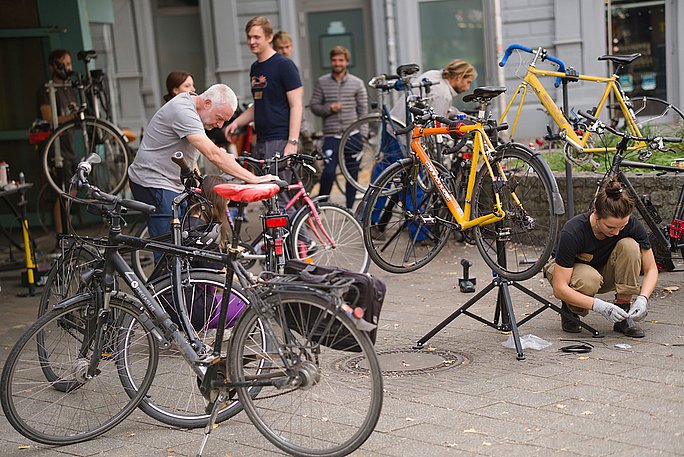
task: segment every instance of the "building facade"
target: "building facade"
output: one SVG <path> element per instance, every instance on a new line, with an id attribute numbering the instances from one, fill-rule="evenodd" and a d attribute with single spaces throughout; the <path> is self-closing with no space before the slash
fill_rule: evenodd
<path id="1" fill-rule="evenodd" d="M 514 42 L 534 48 L 541 46 L 584 74 L 608 75 L 608 66 L 596 58 L 611 51 L 617 53 L 642 52 L 638 67 L 621 81 L 636 94 L 652 94 L 684 107 L 684 72 L 677 71 L 684 63 L 684 5 L 678 0 L 285 0 L 30 0 L 19 2 L 0 0 L 3 11 L 13 11 L 0 20 L 1 61 L 11 89 L 0 93 L 0 156 L 27 170 L 29 179 L 39 179 L 29 158 L 37 154 L 26 143 L 26 133 L 35 116 L 34 99 L 36 88 L 50 76 L 45 61 L 50 48 L 66 47 L 72 51 L 93 48 L 100 54 L 93 66 L 105 70 L 112 92 L 114 122 L 139 134 L 162 101 L 166 73 L 178 69 L 193 73 L 198 92 L 218 81 L 232 86 L 243 103 L 251 101 L 247 74 L 254 59 L 246 44 L 244 25 L 254 15 L 271 17 L 276 30 L 288 30 L 294 37 L 294 57 L 304 81 L 306 106 L 316 77 L 328 71 L 328 50 L 339 43 L 352 50 L 351 72 L 365 79 L 379 73 L 392 73 L 400 63 L 418 63 L 422 69 L 438 68 L 454 58 L 464 58 L 476 66 L 480 75 L 473 85 L 506 85 L 511 93 L 525 70 L 525 60 L 514 56 L 503 70 L 496 64 L 506 46 Z M 568 92 L 571 108 L 591 108 L 601 90 L 593 83 L 572 83 Z M 541 136 L 548 119 L 536 103 L 525 103 L 525 123 L 519 127 L 520 136 Z M 549 92 L 560 101 L 560 91 L 546 81 Z M 315 129 L 315 118 L 305 109 L 308 120 Z"/>

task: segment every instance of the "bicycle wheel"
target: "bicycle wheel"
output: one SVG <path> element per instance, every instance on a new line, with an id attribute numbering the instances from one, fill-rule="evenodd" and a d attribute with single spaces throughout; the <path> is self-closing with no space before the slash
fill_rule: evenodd
<path id="1" fill-rule="evenodd" d="M 91 153 L 97 153 L 103 161 L 95 167 L 89 177 L 89 182 L 107 193 L 119 193 L 126 183 L 128 167 L 130 163 L 130 152 L 125 139 L 120 133 L 117 128 L 108 122 L 95 118 L 87 117 L 82 121 L 73 120 L 58 127 L 51 135 L 46 142 L 42 154 L 43 170 L 48 182 L 57 193 L 63 192 L 60 185 L 63 179 L 65 183 L 71 178 L 69 174 L 74 172 L 74 168 L 77 162 Z M 62 169 L 56 168 L 55 155 L 58 148 L 65 161 Z"/>
<path id="2" fill-rule="evenodd" d="M 133 270 L 139 278 L 146 282 L 154 270 L 155 267 L 154 254 L 153 250 L 140 249 L 136 249 L 131 252 L 130 262 Z M 139 228 L 135 236 L 140 238 L 149 239 L 149 231 L 147 225 L 143 223 Z"/>
<path id="3" fill-rule="evenodd" d="M 97 249 L 74 238 L 64 238 L 61 243 L 71 243 L 63 251 L 62 255 L 58 258 L 51 268 L 41 295 L 38 310 L 38 318 L 44 314 L 57 303 L 67 298 L 89 289 L 87 285 L 81 284 L 81 274 L 95 267 L 103 258 Z"/>
<path id="4" fill-rule="evenodd" d="M 684 113 L 679 109 L 668 102 L 663 100 L 651 97 L 639 97 L 631 99 L 633 110 L 637 118 L 637 125 L 642 135 L 653 136 L 684 138 Z M 667 145 L 673 150 L 680 153 L 684 152 L 684 145 L 674 143 Z"/>
<path id="5" fill-rule="evenodd" d="M 159 421 L 172 426 L 187 428 L 198 428 L 207 425 L 209 414 L 206 410 L 208 402 L 199 390 L 200 381 L 194 370 L 186 361 L 177 347 L 160 350 L 157 374 L 139 406 L 145 413 Z M 184 292 L 188 316 L 205 346 L 201 351 L 210 351 L 214 339 L 225 278 L 221 274 L 191 271 L 189 277 L 184 278 Z M 180 322 L 172 302 L 172 278 L 167 275 L 150 285 L 154 295 L 168 312 L 175 323 Z M 233 287 L 227 324 L 232 327 L 241 313 L 247 306 L 248 300 L 239 288 Z M 227 403 L 218 413 L 217 422 L 225 420 L 242 411 L 239 402 L 233 401 Z M 123 373 L 123 384 L 132 391 L 140 390 L 135 377 L 129 375 L 127 368 Z M 226 332 L 225 339 L 229 338 L 230 332 Z"/>
<path id="6" fill-rule="evenodd" d="M 554 247 L 558 230 L 559 216 L 554 209 L 556 204 L 560 199 L 554 178 L 545 162 L 522 144 L 509 143 L 498 149 L 490 161 L 494 175 L 493 181 L 486 167 L 482 167 L 477 174 L 472 202 L 472 219 L 491 213 L 495 207 L 496 193 L 506 214 L 504 219 L 496 223 L 475 228 L 473 233 L 479 251 L 488 266 L 500 276 L 510 280 L 522 281 L 530 278 L 540 271 L 548 260 Z M 499 243 L 504 243 L 505 251 L 499 256 Z"/>
<path id="7" fill-rule="evenodd" d="M 372 432 L 377 423 L 382 405 L 382 378 L 377 356 L 367 334 L 357 329 L 351 318 L 338 310 L 326 299 L 318 295 L 296 291 L 277 291 L 266 299 L 273 315 L 269 320 L 280 346 L 264 353 L 260 342 L 265 338 L 256 328 L 257 313 L 250 307 L 235 327 L 230 350 L 230 371 L 232 381 L 243 382 L 271 380 L 273 385 L 264 386 L 257 397 L 250 396 L 246 387 L 237 388 L 237 392 L 247 415 L 260 432 L 273 444 L 287 453 L 300 456 L 346 456 L 362 445 Z M 288 373 L 278 353 L 282 350 L 296 373 Z M 265 370 L 264 361 L 269 362 Z"/>
<path id="8" fill-rule="evenodd" d="M 419 182 L 419 178 L 423 173 L 422 164 L 415 159 L 409 158 L 396 163 L 382 173 L 371 187 L 365 197 L 362 219 L 365 246 L 373 262 L 384 270 L 394 273 L 407 273 L 418 269 L 430 262 L 443 248 L 455 223 L 439 192 L 430 181 L 430 186 L 425 189 Z M 454 177 L 440 164 L 434 163 L 444 185 L 454 194 Z"/>
<path id="9" fill-rule="evenodd" d="M 390 137 L 384 130 L 389 127 L 382 120 L 380 113 L 373 113 L 359 119 L 348 127 L 343 134 L 338 148 L 339 166 L 345 178 L 357 191 L 365 192 L 376 174 L 380 172 L 396 160 L 396 154 L 387 154 Z M 392 120 L 396 128 L 405 127 L 400 121 Z"/>
<path id="10" fill-rule="evenodd" d="M 45 444 L 60 445 L 82 442 L 106 432 L 121 422 L 134 410 L 152 381 L 157 365 L 158 348 L 156 339 L 146 325 L 139 320 L 140 305 L 124 295 L 113 294 L 109 304 L 110 312 L 102 317 L 104 325 L 98 327 L 98 312 L 92 295 L 81 294 L 64 302 L 38 319 L 20 338 L 10 352 L 4 367 L 0 384 L 0 396 L 3 410 L 8 420 L 17 431 L 31 440 Z M 128 354 L 131 374 L 141 388 L 134 396 L 121 385 L 122 356 L 124 352 Z M 87 376 L 95 347 L 99 347 L 101 354 L 92 377 Z M 56 379 L 45 379 L 46 366 L 49 372 L 59 375 Z M 98 330 L 103 337 L 96 342 Z"/>
<path id="11" fill-rule="evenodd" d="M 291 246 L 290 251 L 295 258 L 318 265 L 331 265 L 358 272 L 367 272 L 370 260 L 363 242 L 363 234 L 361 226 L 350 211 L 339 205 L 328 202 L 317 202 L 317 207 L 320 224 L 316 221 L 316 217 L 308 207 L 298 215 L 292 225 Z M 332 244 L 323 232 L 323 229 L 332 239 Z"/>

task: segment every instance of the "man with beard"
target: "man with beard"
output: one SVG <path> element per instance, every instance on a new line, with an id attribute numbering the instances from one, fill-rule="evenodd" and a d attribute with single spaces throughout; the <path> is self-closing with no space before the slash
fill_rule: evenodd
<path id="1" fill-rule="evenodd" d="M 347 70 L 350 61 L 351 55 L 348 49 L 342 46 L 335 46 L 330 52 L 330 59 L 331 73 L 322 76 L 316 81 L 310 103 L 310 108 L 315 115 L 322 117 L 324 121 L 323 132 L 325 136 L 322 149 L 328 159 L 325 165 L 320 181 L 320 195 L 329 195 L 331 190 L 339 160 L 337 152 L 341 137 L 346 128 L 362 116 L 367 113 L 367 104 L 368 98 L 364 83 L 361 79 L 351 74 Z M 351 156 L 355 151 L 345 151 L 345 161 L 348 169 L 355 178 L 358 174 L 358 163 L 353 160 Z M 351 209 L 355 200 L 356 190 L 351 184 L 346 183 L 346 206 Z M 360 133 L 357 132 L 358 140 L 350 140 L 350 144 L 361 144 Z"/>

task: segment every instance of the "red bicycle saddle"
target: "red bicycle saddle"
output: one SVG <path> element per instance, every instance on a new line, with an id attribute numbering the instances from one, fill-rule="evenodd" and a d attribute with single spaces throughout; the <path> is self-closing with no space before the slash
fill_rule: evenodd
<path id="1" fill-rule="evenodd" d="M 249 184 L 237 184 L 227 183 L 214 186 L 214 191 L 219 195 L 225 198 L 233 201 L 248 202 L 254 202 L 267 199 L 277 194 L 280 190 L 280 185 L 273 183 Z"/>

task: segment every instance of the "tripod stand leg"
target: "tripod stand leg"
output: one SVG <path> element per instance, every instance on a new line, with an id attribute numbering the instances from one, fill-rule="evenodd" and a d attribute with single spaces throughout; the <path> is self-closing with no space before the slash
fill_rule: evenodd
<path id="1" fill-rule="evenodd" d="M 424 336 L 416 342 L 416 344 L 412 349 L 422 349 L 424 344 L 435 335 L 459 316 L 468 311 L 466 310 L 478 301 L 496 286 L 494 280 L 471 299 L 445 319 Z"/>
<path id="2" fill-rule="evenodd" d="M 557 313 L 566 317 L 572 320 L 591 333 L 593 338 L 601 338 L 604 336 L 597 330 L 573 316 L 573 315 L 563 310 L 559 307 L 543 297 L 515 282 L 512 285 L 522 292 L 533 298 L 543 305 L 542 306 L 519 322 L 518 326 L 522 325 L 546 309 L 549 308 Z"/>
<path id="3" fill-rule="evenodd" d="M 502 280 L 499 286 L 499 299 L 504 302 L 505 308 L 501 308 L 502 316 L 502 329 L 510 330 L 513 336 L 513 340 L 517 354 L 516 358 L 523 361 L 525 357 L 520 340 L 518 328 L 516 321 L 509 289 L 507 280 Z M 498 307 L 502 304 L 498 303 Z"/>

